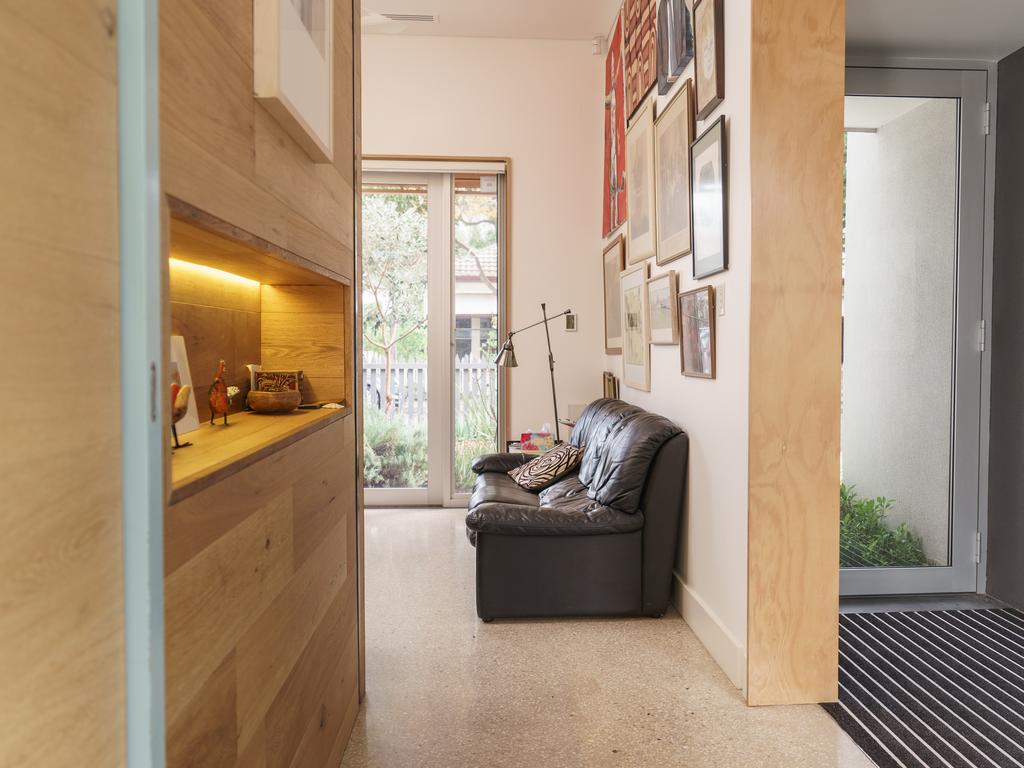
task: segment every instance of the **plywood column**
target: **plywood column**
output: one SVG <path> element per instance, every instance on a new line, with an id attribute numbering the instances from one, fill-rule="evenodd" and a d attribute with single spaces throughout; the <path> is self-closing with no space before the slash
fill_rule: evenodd
<path id="1" fill-rule="evenodd" d="M 751 103 L 751 178 L 752 212 L 749 446 L 748 661 L 748 700 L 752 705 L 835 701 L 838 693 L 838 533 L 843 133 L 845 0 L 752 0 Z"/>

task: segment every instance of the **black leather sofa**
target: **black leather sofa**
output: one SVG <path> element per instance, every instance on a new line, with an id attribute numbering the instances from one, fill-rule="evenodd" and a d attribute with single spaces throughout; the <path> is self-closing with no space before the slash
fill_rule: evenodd
<path id="1" fill-rule="evenodd" d="M 571 444 L 586 447 L 580 468 L 537 494 L 521 488 L 506 473 L 531 457 L 512 453 L 487 454 L 476 459 L 472 467 L 478 476 L 468 506 L 467 533 L 476 550 L 477 613 L 485 622 L 504 617 L 624 615 L 661 616 L 667 610 L 685 490 L 688 449 L 688 436 L 669 420 L 618 400 L 602 399 L 588 405 L 571 433 Z"/>

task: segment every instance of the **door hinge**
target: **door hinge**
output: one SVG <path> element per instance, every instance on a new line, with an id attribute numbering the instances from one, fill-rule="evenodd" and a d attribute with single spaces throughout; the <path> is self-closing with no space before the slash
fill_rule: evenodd
<path id="1" fill-rule="evenodd" d="M 974 562 L 980 565 L 981 559 L 982 535 L 980 531 L 976 532 L 975 543 Z"/>
<path id="2" fill-rule="evenodd" d="M 983 109 L 983 127 L 984 135 L 988 136 L 991 132 L 991 103 L 985 102 Z"/>
<path id="3" fill-rule="evenodd" d="M 979 349 L 982 353 L 986 351 L 987 334 L 987 324 L 985 320 L 981 320 L 979 323 Z"/>

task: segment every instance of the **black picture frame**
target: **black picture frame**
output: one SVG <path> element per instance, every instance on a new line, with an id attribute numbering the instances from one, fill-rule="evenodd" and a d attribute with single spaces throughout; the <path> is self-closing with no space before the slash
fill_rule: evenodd
<path id="1" fill-rule="evenodd" d="M 695 54 L 694 32 L 692 14 L 686 0 L 659 0 L 657 15 L 658 92 L 659 95 L 666 95 L 681 75 Z"/>
<path id="2" fill-rule="evenodd" d="M 724 115 L 713 122 L 690 146 L 691 197 L 691 225 L 693 233 L 692 262 L 694 279 L 701 279 L 725 271 L 728 267 L 728 162 L 726 121 Z"/>

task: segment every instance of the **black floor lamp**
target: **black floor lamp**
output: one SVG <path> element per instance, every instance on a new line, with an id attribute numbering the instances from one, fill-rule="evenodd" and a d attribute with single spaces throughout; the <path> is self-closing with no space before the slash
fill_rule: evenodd
<path id="1" fill-rule="evenodd" d="M 555 416 L 554 422 L 556 442 L 561 442 L 560 435 L 554 372 L 554 359 L 551 348 L 550 335 L 548 325 L 551 321 L 563 316 L 571 314 L 571 308 L 551 317 L 546 316 L 546 303 L 541 303 L 543 319 L 537 322 L 514 331 L 509 332 L 507 339 L 495 359 L 495 364 L 500 367 L 518 367 L 512 338 L 516 334 L 540 325 L 544 324 L 547 341 L 549 366 L 550 373 L 553 405 Z"/>

